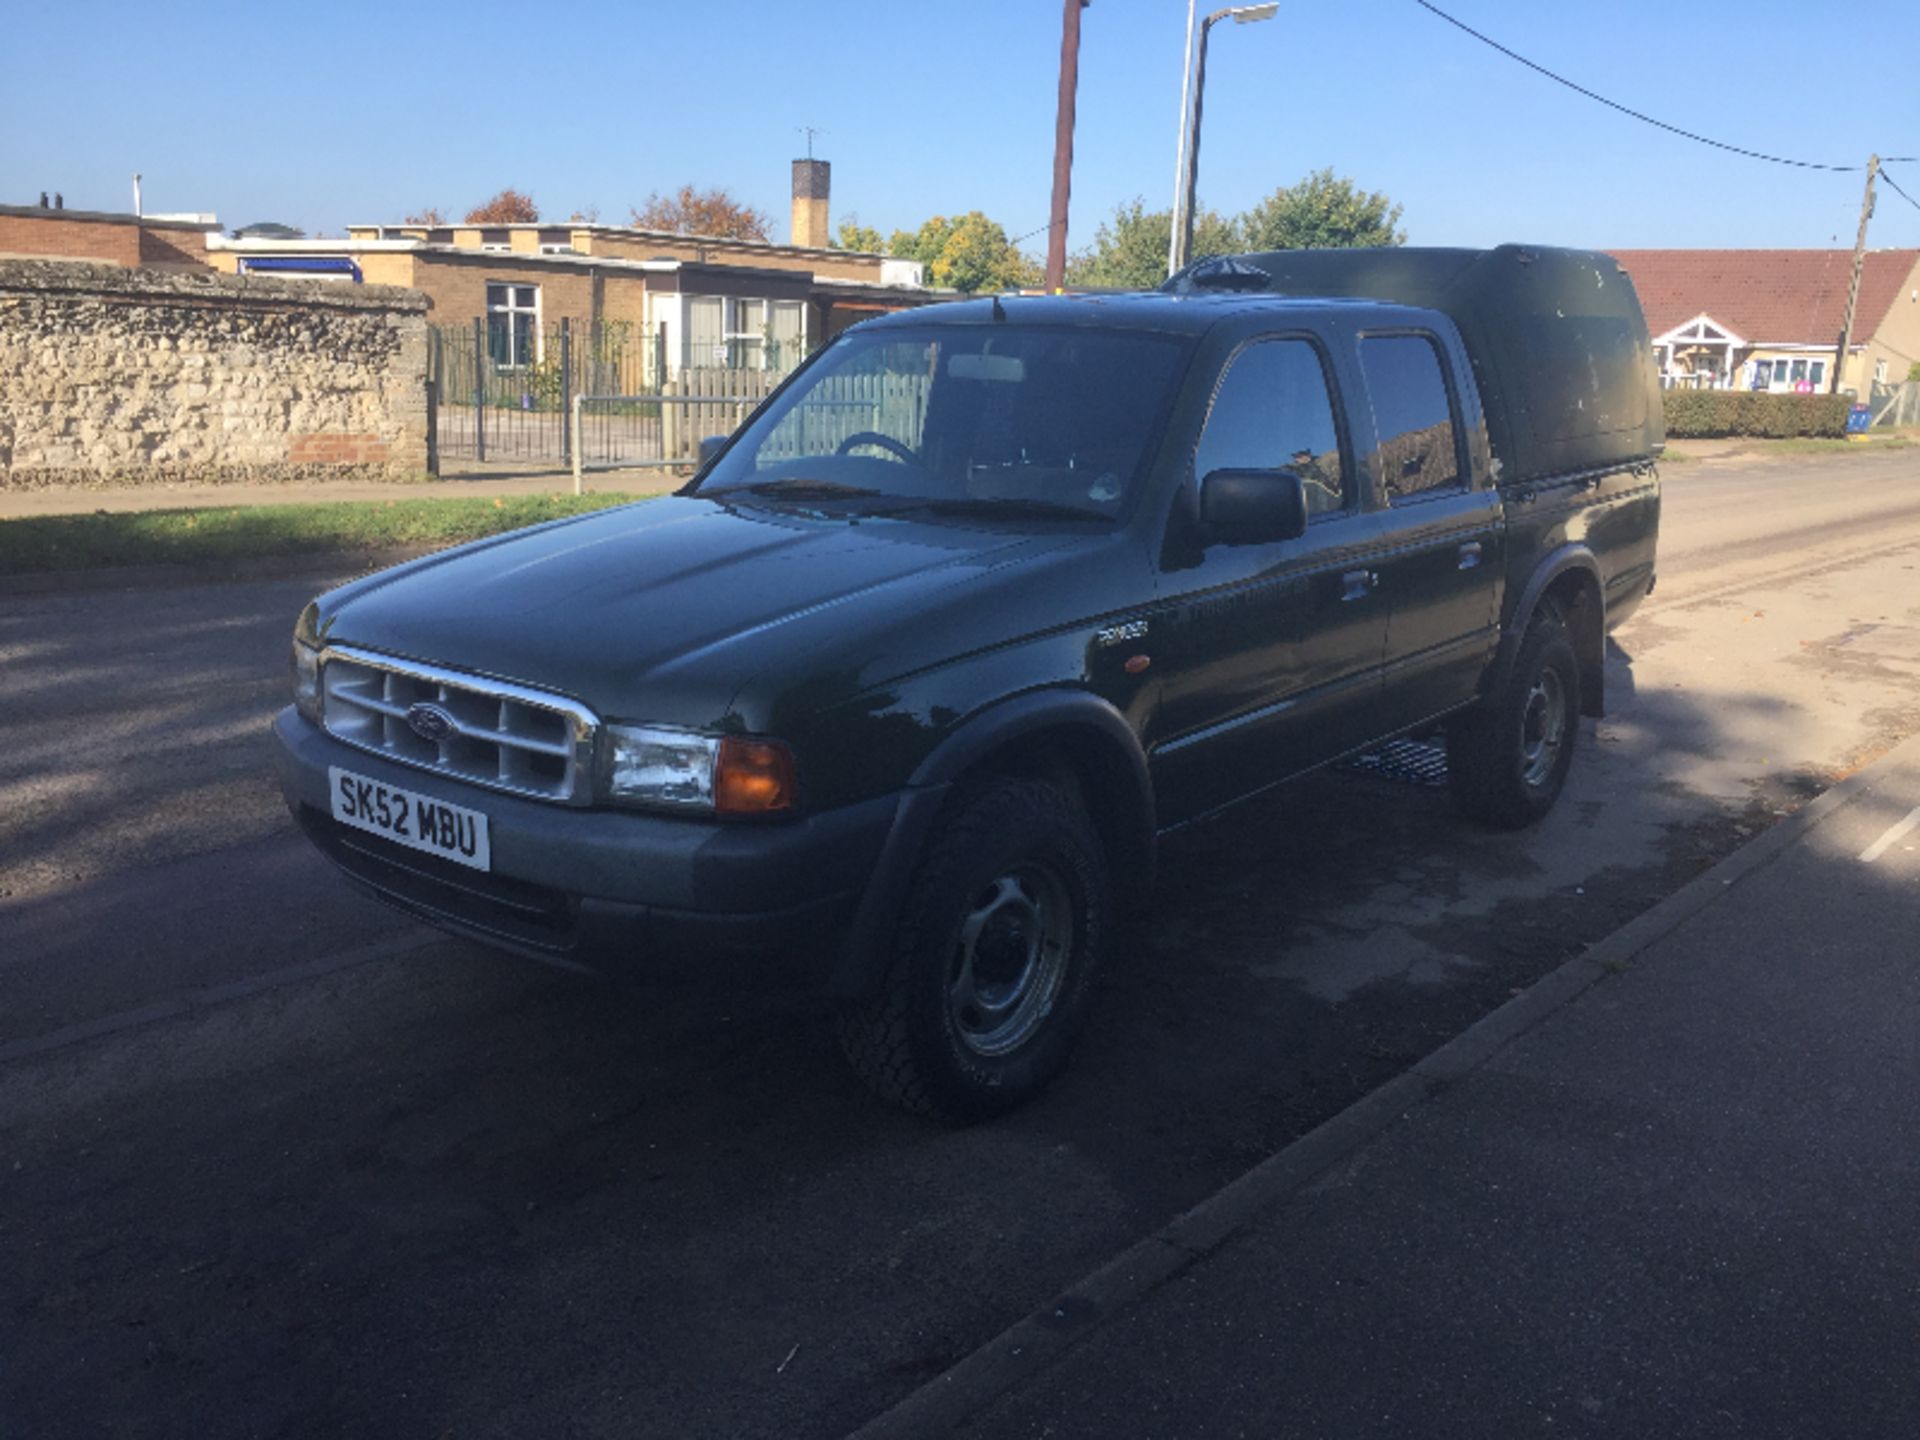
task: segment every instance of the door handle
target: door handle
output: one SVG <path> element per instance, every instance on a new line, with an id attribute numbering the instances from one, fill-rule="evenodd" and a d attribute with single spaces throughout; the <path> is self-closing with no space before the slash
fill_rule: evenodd
<path id="1" fill-rule="evenodd" d="M 1379 572 L 1368 570 L 1355 570 L 1344 573 L 1341 577 L 1343 588 L 1342 601 L 1351 601 L 1363 598 L 1379 585 Z"/>
<path id="2" fill-rule="evenodd" d="M 1458 569 L 1465 570 L 1475 568 L 1481 563 L 1482 547 L 1480 542 L 1467 542 L 1460 545 Z"/>

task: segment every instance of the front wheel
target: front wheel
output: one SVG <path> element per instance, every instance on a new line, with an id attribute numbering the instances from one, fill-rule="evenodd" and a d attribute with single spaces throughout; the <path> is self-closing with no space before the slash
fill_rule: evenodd
<path id="1" fill-rule="evenodd" d="M 1059 787 L 1039 780 L 994 779 L 957 796 L 921 863 L 896 934 L 893 959 L 879 995 L 841 1010 L 837 1027 L 843 1050 L 858 1076 L 882 1098 L 914 1112 L 971 1121 L 1009 1110 L 1038 1094 L 1065 1066 L 1090 1007 L 1096 962 L 1106 942 L 1110 905 L 1104 850 L 1083 809 Z"/>
<path id="2" fill-rule="evenodd" d="M 1540 819 L 1551 809 L 1563 787 L 1572 762 L 1581 709 L 1579 665 L 1565 628 L 1558 618 L 1543 614 L 1530 621 L 1506 684 L 1495 694 L 1452 720 L 1448 733 L 1448 777 L 1455 799 L 1467 814 L 1500 828 L 1518 828 Z"/>

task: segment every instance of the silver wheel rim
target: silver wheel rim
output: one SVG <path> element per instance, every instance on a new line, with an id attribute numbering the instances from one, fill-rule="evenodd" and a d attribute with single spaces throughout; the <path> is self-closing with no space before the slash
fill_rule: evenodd
<path id="1" fill-rule="evenodd" d="M 1565 741 L 1567 718 L 1566 694 L 1558 672 L 1549 667 L 1541 672 L 1528 692 L 1522 719 L 1521 746 L 1522 778 L 1530 787 L 1540 787 L 1548 781 L 1555 769 Z"/>
<path id="2" fill-rule="evenodd" d="M 1002 1057 L 1026 1043 L 1052 1010 L 1064 981 L 1073 945 L 1074 921 L 1071 894 L 1064 880 L 1049 867 L 1031 864 L 1013 867 L 977 892 L 960 926 L 946 987 L 949 1019 L 964 1048 L 981 1057 Z"/>

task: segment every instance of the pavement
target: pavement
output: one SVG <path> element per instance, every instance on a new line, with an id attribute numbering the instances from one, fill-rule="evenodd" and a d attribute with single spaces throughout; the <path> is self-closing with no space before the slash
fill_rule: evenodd
<path id="1" fill-rule="evenodd" d="M 1451 1436 L 1576 1435 L 1909 1437 L 1920 1432 L 1920 1148 L 1914 1144 L 1920 1040 L 1920 737 L 1825 794 L 1388 1084 L 1113 1260 L 860 1430 L 858 1436 Z"/>

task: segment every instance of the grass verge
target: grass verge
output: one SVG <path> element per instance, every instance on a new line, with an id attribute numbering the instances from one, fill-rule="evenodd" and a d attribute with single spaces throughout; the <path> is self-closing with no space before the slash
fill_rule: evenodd
<path id="1" fill-rule="evenodd" d="M 0 519 L 0 575 L 152 564 L 216 565 L 247 559 L 401 547 L 442 547 L 634 500 L 627 493 L 555 494 L 506 497 L 333 502 Z"/>
<path id="2" fill-rule="evenodd" d="M 1906 435 L 1896 434 L 1884 438 L 1876 436 L 1858 440 L 1833 438 L 1797 437 L 1766 440 L 1754 446 L 1755 453 L 1789 454 L 1860 453 L 1911 448 L 1913 443 Z"/>

